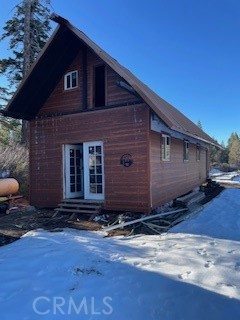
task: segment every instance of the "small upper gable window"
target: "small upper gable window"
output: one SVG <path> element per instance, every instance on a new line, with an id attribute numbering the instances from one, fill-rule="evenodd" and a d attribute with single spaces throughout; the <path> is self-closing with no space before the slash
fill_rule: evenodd
<path id="1" fill-rule="evenodd" d="M 73 71 L 71 72 L 67 72 L 69 73 L 65 74 L 64 79 L 64 90 L 68 90 L 70 89 L 77 88 L 78 86 L 78 71 Z"/>

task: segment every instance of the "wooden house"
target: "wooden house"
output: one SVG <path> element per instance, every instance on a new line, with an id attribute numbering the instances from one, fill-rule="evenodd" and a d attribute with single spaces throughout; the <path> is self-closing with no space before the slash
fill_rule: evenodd
<path id="1" fill-rule="evenodd" d="M 208 153 L 209 145 L 216 142 L 174 107 L 161 98 L 84 34 L 62 17 L 54 15 L 53 19 L 58 23 L 58 27 L 51 37 L 27 76 L 20 85 L 5 111 L 5 115 L 29 121 L 30 172 L 30 203 L 38 207 L 56 207 L 61 200 L 75 198 L 101 202 L 106 210 L 128 211 L 148 213 L 155 208 L 190 191 L 204 183 L 208 175 L 209 164 Z"/>

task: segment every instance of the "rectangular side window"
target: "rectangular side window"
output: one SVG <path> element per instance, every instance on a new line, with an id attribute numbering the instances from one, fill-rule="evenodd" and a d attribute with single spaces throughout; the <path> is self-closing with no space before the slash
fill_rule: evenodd
<path id="1" fill-rule="evenodd" d="M 170 141 L 170 136 L 165 134 L 162 134 L 162 160 L 165 161 L 170 161 L 170 145 L 171 139 Z"/>
<path id="2" fill-rule="evenodd" d="M 200 146 L 198 143 L 196 146 L 196 160 L 199 161 L 200 161 Z"/>
<path id="3" fill-rule="evenodd" d="M 64 80 L 64 90 L 74 89 L 74 88 L 78 87 L 78 71 L 74 71 L 70 72 L 66 74 L 65 73 Z"/>
<path id="4" fill-rule="evenodd" d="M 183 157 L 184 161 L 188 161 L 189 159 L 189 141 L 185 140 L 184 141 L 184 148 Z"/>

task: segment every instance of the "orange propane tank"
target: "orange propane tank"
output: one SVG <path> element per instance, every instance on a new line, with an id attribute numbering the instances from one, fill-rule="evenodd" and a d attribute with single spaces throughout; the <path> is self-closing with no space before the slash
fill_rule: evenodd
<path id="1" fill-rule="evenodd" d="M 6 178 L 4 179 L 0 179 L 0 196 L 4 196 L 16 193 L 19 189 L 19 184 L 17 180 L 13 178 Z"/>

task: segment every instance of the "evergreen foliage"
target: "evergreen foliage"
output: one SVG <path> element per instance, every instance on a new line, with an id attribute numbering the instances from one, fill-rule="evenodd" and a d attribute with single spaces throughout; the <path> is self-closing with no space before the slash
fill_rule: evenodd
<path id="1" fill-rule="evenodd" d="M 21 145 L 18 143 L 8 146 L 4 145 L 4 146 L 0 144 L 0 171 L 5 171 L 5 170 L 10 172 L 10 176 L 14 177 L 19 182 L 20 186 L 20 193 L 25 196 L 27 197 L 28 195 L 28 161 L 29 163 L 28 156 L 28 150 L 25 146 Z"/>
<path id="2" fill-rule="evenodd" d="M 7 87 L 0 87 L 0 109 L 4 108 L 15 90 L 17 86 L 27 72 L 48 39 L 51 28 L 49 16 L 50 16 L 50 0 L 23 0 L 15 7 L 13 17 L 7 21 L 4 27 L 4 31 L 0 38 L 0 42 L 7 38 L 9 41 L 9 47 L 11 54 L 9 57 L 0 59 L 0 76 L 6 78 L 9 84 Z M 25 140 L 26 135 L 26 125 L 22 127 L 22 134 L 20 130 L 20 121 L 16 120 L 6 119 L 0 113 L 0 142 L 4 145 L 10 144 Z M 25 136 L 24 138 L 20 138 L 21 134 Z"/>
<path id="3" fill-rule="evenodd" d="M 21 81 L 25 73 L 26 66 L 24 65 L 26 62 L 25 56 L 28 55 L 30 63 L 30 65 L 34 62 L 38 54 L 43 47 L 47 40 L 51 29 L 49 17 L 50 13 L 50 0 L 25 0 L 16 6 L 14 14 L 12 18 L 6 22 L 3 33 L 0 39 L 0 41 L 9 38 L 9 48 L 12 53 L 11 57 L 0 59 L 0 74 L 4 74 L 9 81 L 11 86 L 16 85 Z M 26 18 L 29 14 L 29 22 L 28 29 L 26 29 Z M 45 5 L 41 4 L 45 2 Z"/>
<path id="4" fill-rule="evenodd" d="M 13 91 L 15 91 L 17 86 L 29 70 L 31 65 L 35 60 L 37 56 L 47 41 L 51 29 L 49 16 L 50 16 L 50 0 L 23 0 L 15 7 L 13 17 L 5 23 L 3 34 L 0 37 L 0 41 L 7 39 L 9 42 L 10 56 L 0 59 L 0 76 L 8 81 L 7 87 L 0 87 L 0 111 L 6 106 L 11 96 Z M 21 144 L 23 131 L 19 120 L 9 119 L 0 114 L 0 170 L 9 170 L 11 175 L 15 177 L 20 184 L 20 192 L 27 197 L 28 191 L 28 151 L 27 147 Z"/>
<path id="5" fill-rule="evenodd" d="M 240 138 L 237 132 L 233 132 L 230 137 L 228 141 L 229 157 L 229 163 L 232 167 L 233 166 L 237 168 L 240 168 Z"/>
<path id="6" fill-rule="evenodd" d="M 202 131 L 203 129 L 203 128 L 202 124 L 200 120 L 198 120 L 197 125 Z"/>

